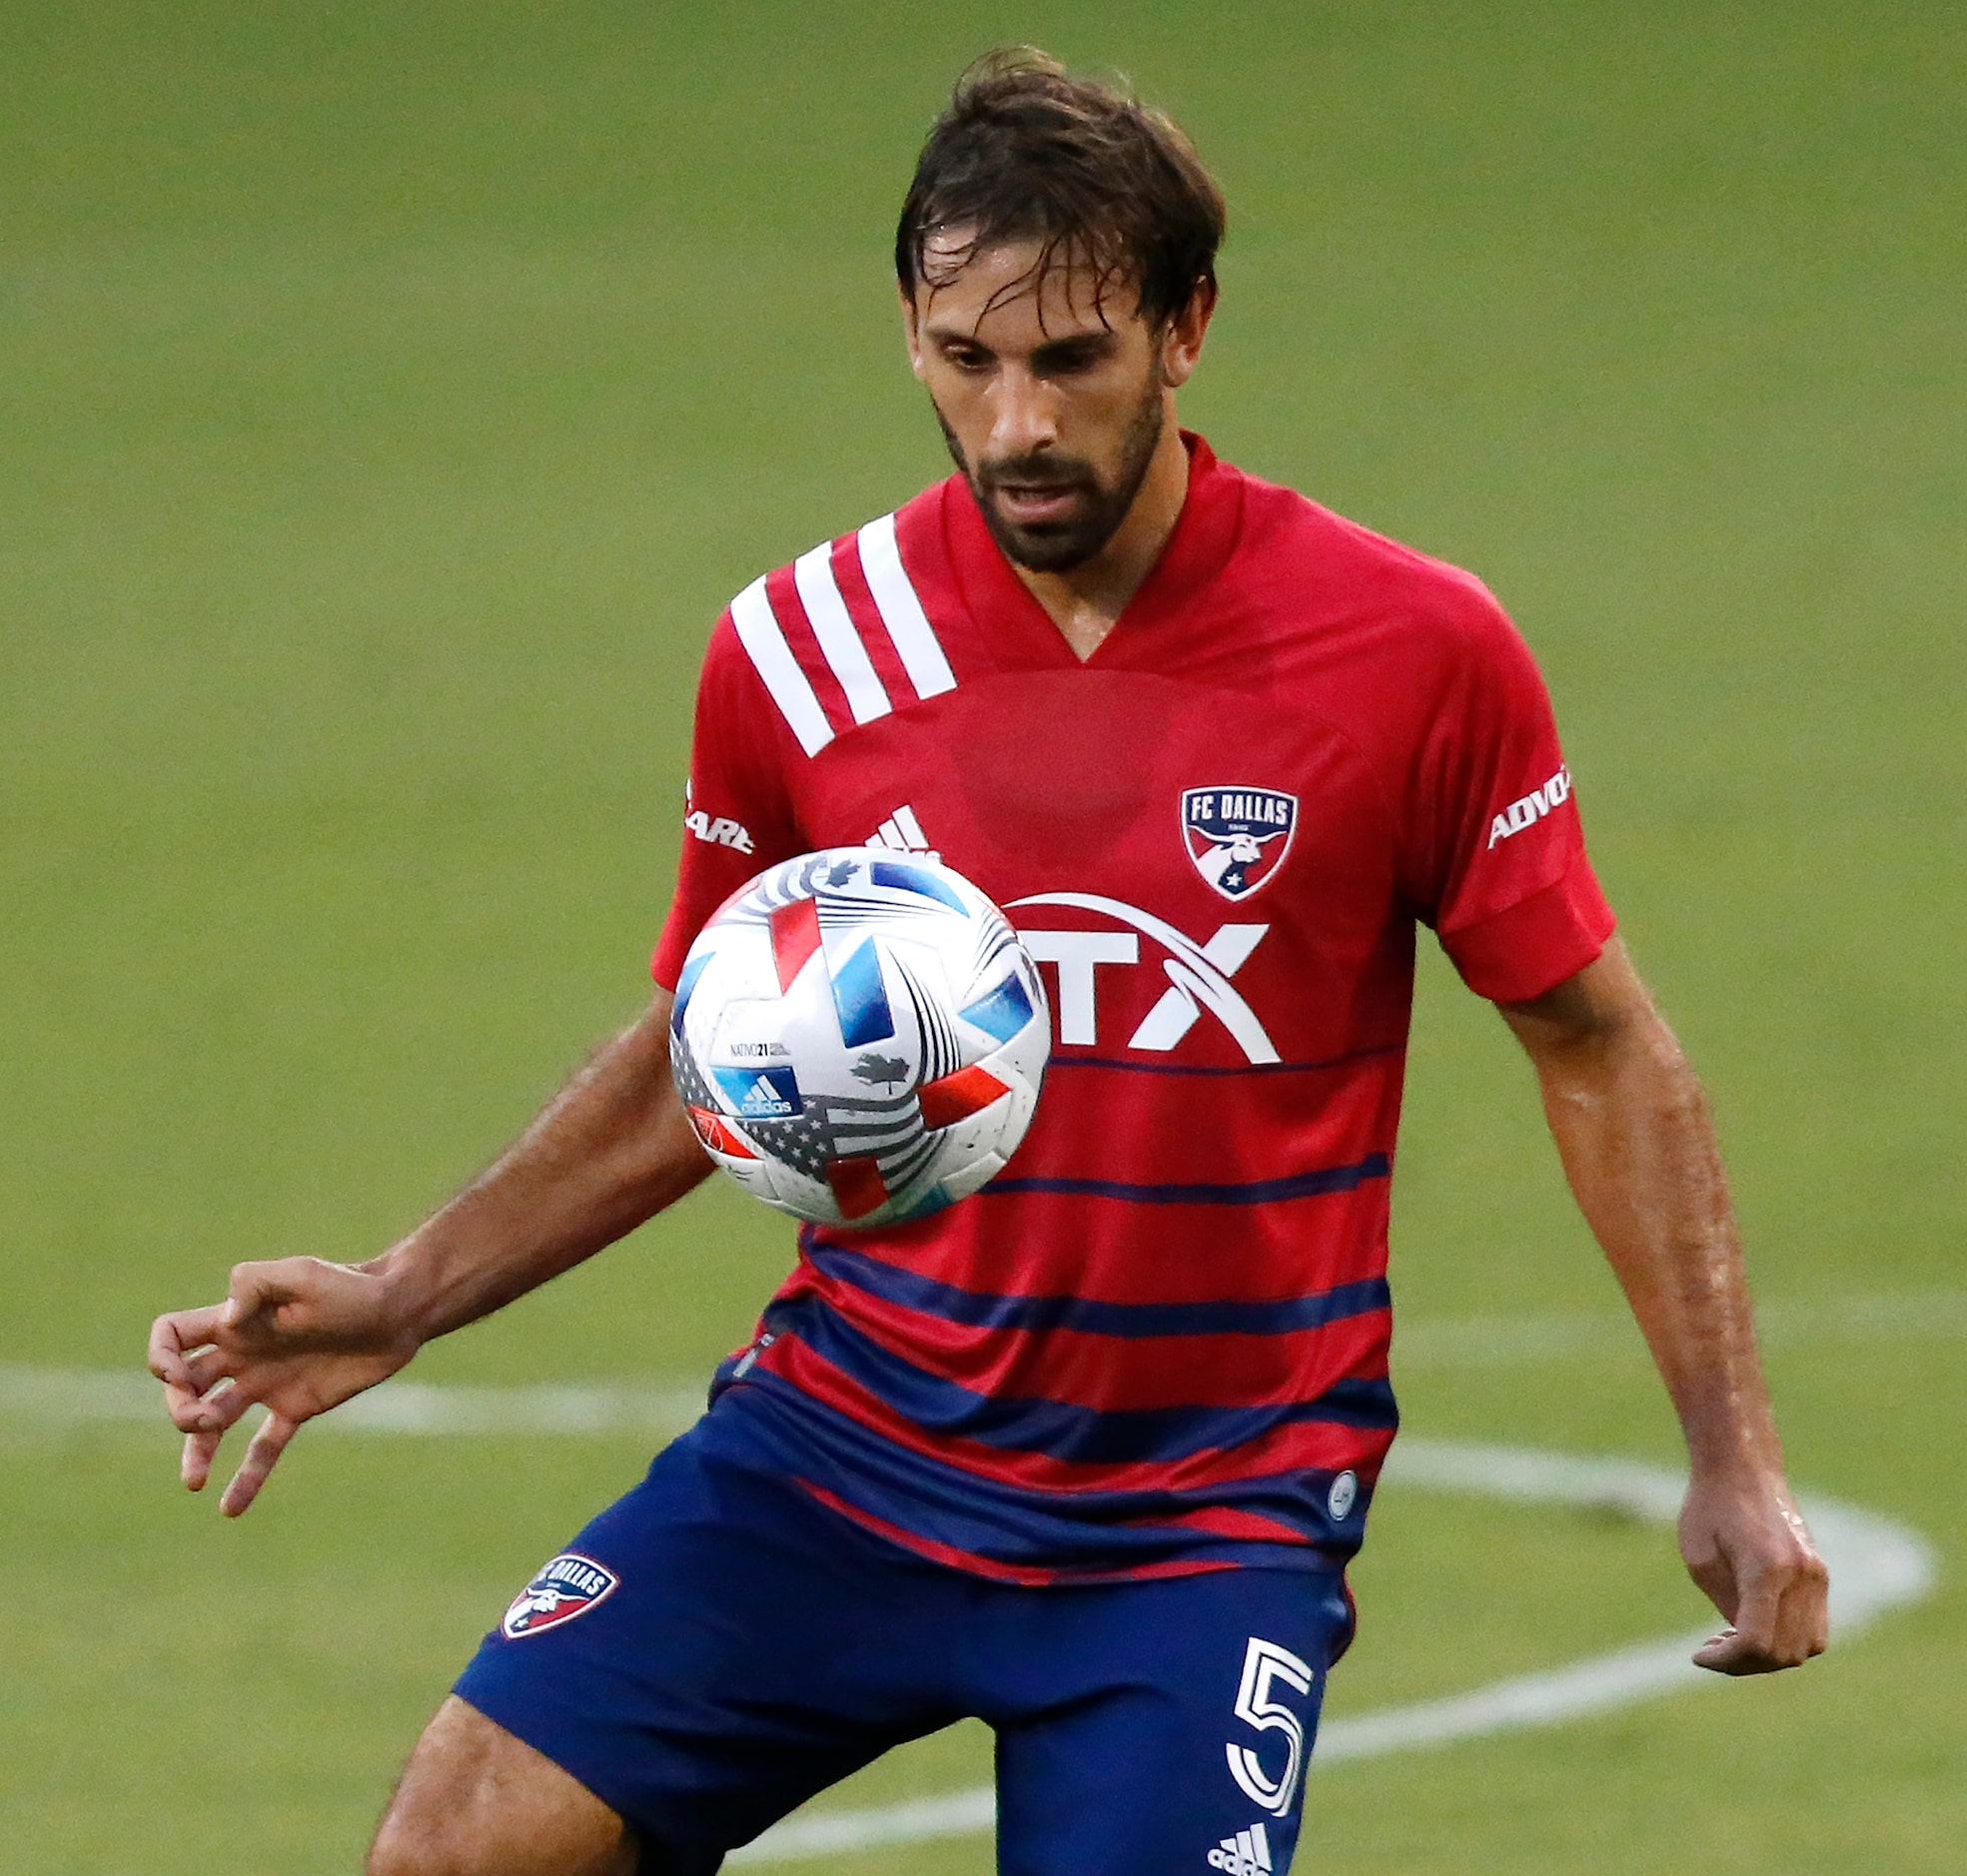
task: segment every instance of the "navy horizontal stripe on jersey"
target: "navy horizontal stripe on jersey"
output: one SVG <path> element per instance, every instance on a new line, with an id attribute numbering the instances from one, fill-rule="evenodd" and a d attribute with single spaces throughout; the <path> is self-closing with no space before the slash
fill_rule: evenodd
<path id="1" fill-rule="evenodd" d="M 1340 1382 L 1315 1399 L 1249 1407 L 1192 1406 L 1104 1410 L 1048 1399 L 987 1396 L 917 1368 L 869 1338 L 814 1295 L 774 1303 L 765 1316 L 772 1333 L 795 1335 L 822 1358 L 919 1427 L 1004 1448 L 1033 1451 L 1070 1463 L 1113 1464 L 1172 1461 L 1240 1445 L 1295 1421 L 1325 1421 L 1364 1427 L 1394 1427 L 1398 1416 L 1389 1382 L 1354 1378 Z"/>
<path id="2" fill-rule="evenodd" d="M 1357 1163 L 1258 1181 L 1235 1183 L 1161 1183 L 1139 1184 L 1101 1179 L 1045 1176 L 996 1178 L 977 1195 L 984 1198 L 1030 1194 L 1081 1195 L 1147 1204 L 1186 1204 L 1228 1206 L 1260 1205 L 1351 1191 L 1370 1181 L 1391 1177 L 1391 1161 L 1385 1153 L 1373 1153 Z"/>
<path id="3" fill-rule="evenodd" d="M 950 1466 L 891 1440 L 772 1375 L 757 1372 L 722 1392 L 698 1434 L 754 1462 L 761 1448 L 795 1478 L 853 1479 L 855 1504 L 891 1525 L 974 1554 L 1012 1563 L 1046 1563 L 1069 1573 L 1123 1573 L 1179 1555 L 1212 1563 L 1296 1568 L 1330 1567 L 1358 1549 L 1373 1495 L 1369 1481 L 1359 1480 L 1344 1519 L 1331 1517 L 1330 1492 L 1335 1473 L 1313 1467 L 1184 1489 L 1142 1487 L 1042 1493 Z M 1173 1521 L 1210 1508 L 1243 1511 L 1299 1532 L 1304 1544 L 1202 1532 Z"/>
<path id="4" fill-rule="evenodd" d="M 1161 1304 L 1116 1303 L 1065 1296 L 1010 1296 L 966 1291 L 806 1233 L 804 1249 L 818 1272 L 888 1302 L 970 1327 L 1031 1331 L 1065 1330 L 1133 1339 L 1231 1334 L 1272 1335 L 1316 1329 L 1392 1307 L 1389 1287 L 1384 1277 L 1365 1280 L 1304 1297 L 1270 1300 L 1222 1300 Z"/>
<path id="5" fill-rule="evenodd" d="M 1059 1070 L 1094 1069 L 1146 1075 L 1204 1077 L 1248 1077 L 1322 1072 L 1381 1057 L 1403 1054 L 1407 1044 L 1403 1041 L 1357 1049 L 1337 1056 L 1306 1062 L 1264 1062 L 1223 1065 L 1184 1064 L 1105 1057 L 1073 1055 L 1054 1052 L 1047 1065 L 1048 1074 Z"/>

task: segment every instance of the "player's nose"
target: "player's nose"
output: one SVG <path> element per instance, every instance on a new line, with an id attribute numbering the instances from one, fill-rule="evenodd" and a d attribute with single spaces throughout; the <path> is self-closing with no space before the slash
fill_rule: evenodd
<path id="1" fill-rule="evenodd" d="M 1025 456 L 1055 447 L 1058 443 L 1057 402 L 1053 390 L 1034 374 L 1014 366 L 1001 372 L 993 389 L 990 458 L 997 461 Z"/>

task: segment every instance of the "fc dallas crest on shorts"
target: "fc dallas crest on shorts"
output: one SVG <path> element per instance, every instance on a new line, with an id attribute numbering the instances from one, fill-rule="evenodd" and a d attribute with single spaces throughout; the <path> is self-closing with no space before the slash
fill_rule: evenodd
<path id="1" fill-rule="evenodd" d="M 1241 901 L 1276 873 L 1288 853 L 1295 827 L 1298 799 L 1294 794 L 1259 787 L 1213 787 L 1187 790 L 1183 797 L 1183 831 L 1190 856 L 1204 879 L 1225 898 Z"/>
<path id="2" fill-rule="evenodd" d="M 582 1614 L 603 1600 L 618 1584 L 618 1577 L 608 1568 L 580 1554 L 568 1552 L 555 1557 L 542 1567 L 507 1608 L 501 1623 L 501 1632 L 508 1638 L 517 1639 L 537 1633 Z"/>

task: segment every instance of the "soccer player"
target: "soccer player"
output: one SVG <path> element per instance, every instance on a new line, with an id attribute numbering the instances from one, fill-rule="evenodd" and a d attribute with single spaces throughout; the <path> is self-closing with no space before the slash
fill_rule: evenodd
<path id="1" fill-rule="evenodd" d="M 270 1407 L 222 1501 L 243 1512 L 302 1423 L 403 1369 L 424 1343 L 497 1309 L 636 1228 L 707 1171 L 670 1080 L 667 1029 L 690 939 L 729 892 L 767 863 L 831 844 L 939 853 L 1005 905 L 1052 982 L 1057 1042 L 1035 1128 L 1002 1178 L 934 1219 L 860 1236 L 812 1228 L 751 1341 L 720 1370 L 708 1413 L 519 1592 L 418 1744 L 370 1857 L 378 1876 L 690 1876 L 890 1745 L 973 1714 L 997 1729 L 1000 1868 L 1014 1876 L 1255 1876 L 1289 1866 L 1324 1680 L 1353 1631 L 1345 1580 L 1394 1431 L 1385 1234 L 1419 922 L 1528 1051 L 1570 1185 L 1629 1298 L 1684 1427 L 1692 1471 L 1678 1536 L 1687 1566 L 1728 1624 L 1694 1658 L 1729 1675 L 1794 1666 L 1825 1645 L 1826 1577 L 1783 1478 L 1722 1172 L 1700 1087 L 1611 932 L 1541 681 L 1521 639 L 1477 580 L 1229 467 L 1174 420 L 1214 311 L 1223 201 L 1169 121 L 1023 52 L 974 67 L 928 138 L 901 215 L 895 254 L 908 353 L 958 466 L 950 479 L 746 586 L 712 634 L 700 683 L 681 869 L 646 1016 L 599 1053 L 493 1168 L 400 1244 L 362 1266 L 292 1258 L 236 1268 L 226 1303 L 160 1318 L 151 1346 L 195 1490 L 249 1404 Z"/>

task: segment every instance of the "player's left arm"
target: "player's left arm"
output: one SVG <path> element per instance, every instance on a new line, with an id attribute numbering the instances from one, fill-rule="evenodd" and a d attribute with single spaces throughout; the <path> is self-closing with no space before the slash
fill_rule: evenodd
<path id="1" fill-rule="evenodd" d="M 1693 1656 L 1698 1665 L 1735 1676 L 1792 1667 L 1821 1652 L 1827 1640 L 1827 1573 L 1789 1490 L 1754 1333 L 1739 1240 L 1712 1121 L 1699 1081 L 1615 938 L 1596 961 L 1542 996 L 1497 1006 L 1535 1065 L 1547 1117 L 1572 1191 L 1625 1292 L 1679 1415 L 1691 1459 L 1690 1485 L 1679 1523 L 1680 1547 L 1689 1572 L 1730 1625 Z"/>

